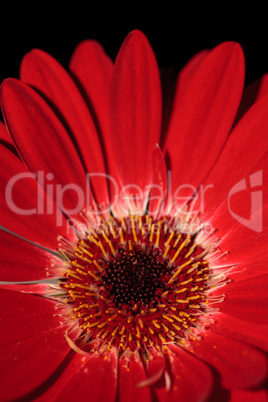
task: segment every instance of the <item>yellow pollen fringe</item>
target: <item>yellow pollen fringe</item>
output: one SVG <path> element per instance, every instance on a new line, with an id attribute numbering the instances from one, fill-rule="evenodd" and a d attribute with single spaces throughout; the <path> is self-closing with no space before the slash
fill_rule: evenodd
<path id="1" fill-rule="evenodd" d="M 67 270 L 67 275 L 70 276 L 71 276 L 79 280 L 81 280 L 81 278 L 73 273 L 71 270 Z"/>
<path id="2" fill-rule="evenodd" d="M 108 244 L 111 250 L 113 255 L 116 256 L 116 252 L 113 246 L 111 241 L 109 240 Z"/>
<path id="3" fill-rule="evenodd" d="M 170 245 L 168 245 L 165 250 L 163 256 L 163 258 L 166 258 L 170 248 Z"/>
<path id="4" fill-rule="evenodd" d="M 180 289 L 174 292 L 176 293 L 179 294 L 177 293 L 182 293 L 188 290 L 187 289 L 186 287 L 181 289 Z"/>
<path id="5" fill-rule="evenodd" d="M 173 245 L 173 248 L 177 247 L 178 244 L 182 236 L 180 233 L 177 237 L 177 238 Z"/>
<path id="6" fill-rule="evenodd" d="M 93 255 L 92 253 L 91 253 L 83 247 L 81 246 L 80 245 L 81 250 L 85 253 L 88 254 L 92 259 Z"/>
<path id="7" fill-rule="evenodd" d="M 102 268 L 99 263 L 95 260 L 93 262 L 100 272 L 102 272 L 103 269 Z"/>
<path id="8" fill-rule="evenodd" d="M 160 228 L 158 228 L 157 231 L 157 235 L 155 245 L 156 249 L 159 245 L 160 239 Z"/>
<path id="9" fill-rule="evenodd" d="M 132 230 L 133 238 L 135 243 L 138 243 L 137 234 L 135 228 L 135 226 L 132 226 Z"/>
<path id="10" fill-rule="evenodd" d="M 162 326 L 167 333 L 169 330 L 169 328 L 163 323 L 161 323 Z"/>
<path id="11" fill-rule="evenodd" d="M 107 253 L 104 248 L 100 240 L 98 243 L 98 245 L 100 248 L 105 258 L 106 256 L 107 258 Z"/>
<path id="12" fill-rule="evenodd" d="M 172 325 L 176 330 L 180 331 L 182 329 L 180 327 L 173 323 Z"/>
<path id="13" fill-rule="evenodd" d="M 110 230 L 110 231 L 112 234 L 113 238 L 116 238 L 116 234 L 114 230 L 113 226 L 111 222 L 108 223 Z"/>
<path id="14" fill-rule="evenodd" d="M 102 322 L 104 323 L 98 325 L 98 328 L 103 328 L 105 325 L 106 327 L 107 321 Z M 108 332 L 110 331 L 109 329 Z"/>
<path id="15" fill-rule="evenodd" d="M 97 276 L 89 270 L 88 269 L 88 274 L 94 278 L 95 280 L 99 280 L 99 277 Z"/>
<path id="16" fill-rule="evenodd" d="M 151 227 L 150 238 L 149 236 L 149 241 L 152 242 L 154 233 L 154 225 L 155 227 L 154 223 Z"/>
<path id="17" fill-rule="evenodd" d="M 123 231 L 121 227 L 119 228 L 119 232 L 120 240 L 121 244 L 125 244 L 124 236 L 123 235 Z"/>
<path id="18" fill-rule="evenodd" d="M 167 247 L 172 239 L 174 235 L 175 232 L 172 230 L 170 235 L 168 239 L 165 243 L 165 247 Z"/>
<path id="19" fill-rule="evenodd" d="M 162 317 L 172 323 L 173 321 L 174 323 L 174 320 L 166 315 L 162 315 Z"/>

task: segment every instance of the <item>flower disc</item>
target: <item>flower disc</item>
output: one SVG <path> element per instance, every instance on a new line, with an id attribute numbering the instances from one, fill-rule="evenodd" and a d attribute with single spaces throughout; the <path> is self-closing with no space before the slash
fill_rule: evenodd
<path id="1" fill-rule="evenodd" d="M 67 301 L 72 310 L 72 320 L 77 323 L 81 332 L 79 339 L 83 339 L 80 347 L 87 347 L 92 344 L 92 351 L 104 351 L 115 346 L 121 352 L 128 350 L 133 352 L 137 350 L 144 351 L 151 347 L 166 348 L 170 342 L 185 345 L 189 340 L 197 337 L 205 322 L 205 318 L 210 308 L 209 303 L 210 299 L 209 292 L 215 285 L 214 275 L 206 257 L 208 251 L 195 241 L 197 233 L 183 233 L 177 219 L 166 216 L 158 220 L 147 215 L 116 219 L 111 217 L 87 231 L 79 238 L 74 246 L 67 245 L 60 251 L 66 260 L 67 266 L 61 286 L 66 291 Z"/>

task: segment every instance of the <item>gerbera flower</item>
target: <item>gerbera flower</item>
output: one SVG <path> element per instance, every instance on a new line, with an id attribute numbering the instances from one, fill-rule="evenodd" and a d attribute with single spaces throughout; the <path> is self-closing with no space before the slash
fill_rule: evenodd
<path id="1" fill-rule="evenodd" d="M 113 63 L 96 41 L 87 40 L 78 45 L 71 59 L 68 72 L 51 56 L 40 50 L 32 50 L 22 61 L 19 79 L 6 79 L 1 86 L 1 103 L 5 124 L 1 125 L 1 286 L 1 400 L 47 400 L 112 401 L 148 400 L 162 401 L 249 400 L 266 400 L 267 349 L 267 229 L 267 143 L 268 109 L 267 83 L 265 76 L 244 91 L 244 54 L 237 43 L 227 42 L 196 54 L 176 77 L 169 71 L 160 72 L 151 47 L 142 32 L 134 31 L 128 35 Z"/>

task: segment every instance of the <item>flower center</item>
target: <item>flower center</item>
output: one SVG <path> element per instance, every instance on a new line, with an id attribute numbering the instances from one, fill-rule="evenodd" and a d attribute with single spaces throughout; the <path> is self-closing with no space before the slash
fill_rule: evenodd
<path id="1" fill-rule="evenodd" d="M 157 302 L 157 297 L 162 293 L 162 289 L 165 287 L 164 280 L 165 275 L 173 269 L 168 266 L 168 262 L 164 260 L 159 250 L 150 249 L 144 250 L 140 247 L 136 247 L 131 251 L 127 251 L 120 247 L 115 260 L 108 262 L 105 266 L 105 274 L 101 277 L 103 285 L 107 291 L 107 295 L 116 307 L 125 307 L 129 309 L 133 308 L 135 304 L 153 307 Z"/>
<path id="2" fill-rule="evenodd" d="M 179 219 L 166 216 L 158 220 L 145 215 L 116 219 L 112 217 L 88 229 L 77 241 L 75 245 L 71 246 L 62 240 L 60 251 L 66 261 L 64 276 L 61 286 L 66 291 L 66 301 L 72 310 L 69 316 L 76 323 L 80 331 L 80 347 L 91 345 L 92 351 L 104 351 L 116 346 L 120 352 L 127 350 L 133 351 L 137 350 L 144 351 L 152 347 L 167 347 L 168 343 L 184 344 L 190 340 L 197 338 L 205 322 L 204 318 L 210 311 L 210 289 L 222 282 L 213 271 L 206 257 L 209 250 L 196 242 L 196 233 L 184 233 L 180 230 Z"/>

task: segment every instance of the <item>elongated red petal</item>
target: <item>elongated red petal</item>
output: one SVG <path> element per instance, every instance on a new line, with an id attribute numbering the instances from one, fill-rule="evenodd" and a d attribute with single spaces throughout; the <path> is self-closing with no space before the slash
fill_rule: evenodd
<path id="1" fill-rule="evenodd" d="M 14 145 L 11 137 L 4 123 L 2 122 L 0 122 L 0 145 L 3 145 L 17 155 L 17 152 Z"/>
<path id="2" fill-rule="evenodd" d="M 156 349 L 152 349 L 151 351 L 150 349 L 150 358 L 148 364 L 146 368 L 148 378 L 146 382 L 144 382 L 153 387 L 157 384 L 160 383 L 165 387 L 164 373 L 166 368 L 166 361 L 164 355 Z"/>
<path id="3" fill-rule="evenodd" d="M 193 56 L 186 64 L 178 74 L 176 85 L 175 95 L 174 104 L 175 102 L 174 108 L 176 108 L 176 104 L 182 101 L 182 98 L 185 91 L 193 78 L 195 73 L 201 64 L 208 55 L 210 51 L 208 50 L 202 50 Z M 176 113 L 175 109 L 173 113 Z"/>
<path id="4" fill-rule="evenodd" d="M 204 179 L 216 160 L 225 142 L 233 123 L 238 108 L 244 85 L 244 59 L 242 50 L 238 44 L 227 41 L 210 51 L 193 74 L 182 96 L 178 96 L 174 104 L 171 120 L 165 141 L 164 150 L 170 157 L 173 177 L 173 193 L 181 185 L 190 185 L 197 188 Z"/>
<path id="5" fill-rule="evenodd" d="M 59 395 L 57 400 L 68 400 L 71 395 L 75 396 L 76 399 L 82 402 L 86 402 L 90 399 L 92 401 L 101 401 L 114 402 L 116 398 L 117 386 L 117 357 L 114 351 L 107 354 L 105 358 L 103 356 L 95 355 L 87 357 L 80 356 L 76 356 L 73 363 L 69 366 L 56 386 L 55 392 L 57 393 L 57 385 L 61 388 Z"/>
<path id="6" fill-rule="evenodd" d="M 244 243 L 243 246 L 246 247 L 250 247 L 250 246 L 254 247 L 256 251 L 256 255 L 236 265 L 230 267 L 227 272 L 227 275 L 231 282 L 237 284 L 237 286 L 243 286 L 240 284 L 241 280 L 244 284 L 246 280 L 250 283 L 251 280 L 254 280 L 255 277 L 264 276 L 268 275 L 268 267 L 263 263 L 267 258 L 267 250 L 262 245 L 267 244 L 268 238 L 268 232 L 260 238 L 264 237 L 263 242 L 262 240 L 259 248 L 258 243 L 260 239 L 257 235 L 255 242 L 250 244 Z M 224 289 L 228 291 L 229 287 L 227 285 Z M 214 291 L 219 293 L 220 289 Z"/>
<path id="7" fill-rule="evenodd" d="M 249 110 L 240 121 L 231 134 L 224 148 L 213 169 L 204 182 L 204 186 L 213 185 L 212 189 L 206 193 L 205 216 L 210 211 L 215 211 L 224 200 L 227 203 L 228 196 L 233 187 L 238 185 L 240 181 L 246 178 L 250 171 L 256 172 L 258 167 L 262 170 L 265 166 L 265 160 L 268 147 L 267 126 L 268 128 L 268 117 L 267 113 L 268 107 L 268 95 L 265 95 L 257 102 Z M 252 147 L 253 141 L 255 145 Z M 258 186 L 256 181 L 255 186 Z"/>
<path id="8" fill-rule="evenodd" d="M 203 50 L 198 53 L 190 59 L 178 74 L 175 69 L 164 69 L 161 73 L 163 103 L 162 133 L 161 146 L 163 145 L 170 120 L 172 112 L 174 100 L 176 98 L 180 98 L 192 77 L 197 68 L 203 60 L 209 51 L 207 50 Z"/>
<path id="9" fill-rule="evenodd" d="M 217 230 L 217 237 L 221 239 L 220 248 L 230 252 L 230 263 L 240 262 L 252 258 L 256 254 L 253 247 L 245 247 L 242 243 L 249 244 L 263 236 L 268 231 L 268 219 L 267 215 L 268 207 L 267 199 L 268 189 L 265 181 L 268 173 L 267 158 L 268 139 L 266 134 L 268 123 L 267 117 L 268 103 L 268 96 L 265 95 L 248 111 L 230 136 L 223 151 L 214 168 L 204 183 L 204 188 L 212 187 L 206 192 L 203 204 L 203 219 L 209 221 Z M 253 149 L 251 145 L 253 140 L 256 145 Z"/>
<path id="10" fill-rule="evenodd" d="M 113 62 L 105 52 L 102 46 L 97 42 L 93 40 L 85 40 L 78 45 L 75 50 L 70 61 L 69 69 L 81 86 L 86 95 L 87 100 L 93 109 L 93 112 L 96 116 L 101 129 L 102 134 L 109 133 L 109 87 L 112 75 L 113 67 Z"/>
<path id="11" fill-rule="evenodd" d="M 212 389 L 212 375 L 208 366 L 198 359 L 182 349 L 174 345 L 170 345 L 171 351 L 169 357 L 171 369 L 171 379 L 172 385 L 170 390 L 166 394 L 166 401 L 171 402 L 182 401 L 180 402 L 201 401 L 206 401 Z"/>
<path id="12" fill-rule="evenodd" d="M 262 390 L 242 391 L 236 391 L 238 390 L 231 392 L 231 393 L 229 401 L 232 402 L 242 402 L 240 401 L 247 402 L 267 402 L 268 398 L 268 393 L 266 389 L 260 389 Z"/>
<path id="13" fill-rule="evenodd" d="M 107 172 L 110 176 L 107 176 L 110 194 L 112 201 L 117 195 L 117 186 L 119 181 L 117 175 L 118 174 L 116 166 L 117 162 L 113 149 L 113 143 L 114 139 L 111 134 L 110 121 L 110 86 L 113 69 L 113 63 L 100 44 L 94 40 L 85 40 L 78 45 L 74 52 L 70 61 L 69 68 L 86 99 L 92 115 L 95 121 L 96 125 L 102 144 L 105 157 Z"/>
<path id="14" fill-rule="evenodd" d="M 167 202 L 167 181 L 168 177 L 167 174 L 167 170 L 163 155 L 159 146 L 157 145 L 153 151 L 152 164 L 153 177 L 152 178 L 152 183 L 149 188 L 150 188 L 149 193 L 149 198 L 148 213 L 156 216 L 160 213 L 163 212 Z"/>
<path id="15" fill-rule="evenodd" d="M 268 352 L 268 328 L 264 321 L 258 324 L 255 321 L 253 315 L 253 320 L 249 313 L 243 320 L 241 316 L 239 318 L 228 315 L 221 311 L 215 319 L 215 323 L 210 326 L 210 331 L 215 332 L 218 334 L 230 337 L 239 341 L 245 342 L 257 347 Z"/>
<path id="16" fill-rule="evenodd" d="M 69 352 L 69 347 L 64 337 L 64 327 L 59 327 L 59 318 L 55 316 L 55 303 L 37 296 L 0 289 L 0 300 L 2 308 L 0 314 L 1 318 L 0 323 L 1 329 L 0 333 L 1 363 L 0 367 L 1 381 L 0 390 L 2 400 L 15 400 L 21 397 L 25 397 L 47 380 L 63 361 Z"/>
<path id="17" fill-rule="evenodd" d="M 266 252 L 265 246 L 267 243 L 268 237 L 268 233 L 267 231 L 259 233 L 250 229 L 238 222 L 233 224 L 229 231 L 223 236 L 220 242 L 220 247 L 222 251 L 226 251 L 229 253 L 222 257 L 219 261 L 220 265 L 224 265 L 226 264 L 230 266 L 233 264 L 238 264 L 249 261 L 256 256 L 262 255 Z M 265 215 L 267 212 L 267 208 L 263 212 Z M 266 267 L 263 271 L 267 272 Z"/>
<path id="18" fill-rule="evenodd" d="M 244 280 L 237 282 L 232 282 L 223 288 L 226 296 L 224 302 L 220 304 L 221 311 L 226 314 L 228 314 L 238 318 L 263 325 L 263 324 L 268 325 L 268 275 L 262 275 L 253 277 L 249 280 Z M 254 269 L 254 263 L 250 266 Z M 219 289 L 215 294 L 220 293 Z"/>
<path id="19" fill-rule="evenodd" d="M 144 35 L 138 31 L 134 31 L 128 35 L 122 46 L 116 59 L 114 67 L 111 85 L 111 96 L 110 100 L 111 116 L 111 124 L 113 143 L 112 151 L 115 155 L 122 185 L 137 185 L 143 192 L 146 185 L 150 183 L 151 177 L 151 164 L 152 152 L 159 140 L 161 127 L 161 87 L 158 67 L 152 50 Z M 129 194 L 133 190 L 129 189 Z"/>
<path id="20" fill-rule="evenodd" d="M 56 187 L 53 196 L 60 208 L 71 215 L 80 212 L 85 205 L 85 197 L 87 186 L 85 171 L 74 146 L 64 128 L 56 116 L 46 103 L 35 91 L 25 84 L 13 79 L 8 79 L 3 82 L 1 90 L 2 96 L 3 114 L 20 155 L 32 173 L 43 172 L 46 177 L 50 179 L 50 183 Z"/>
<path id="21" fill-rule="evenodd" d="M 1 284 L 0 287 L 1 288 L 5 290 L 10 290 L 18 292 L 29 293 L 33 295 L 44 295 L 48 293 L 48 284 L 43 282 L 41 283 L 34 283 L 30 282 L 32 283 L 15 283 Z"/>
<path id="22" fill-rule="evenodd" d="M 112 61 L 105 52 L 102 46 L 97 42 L 93 40 L 85 40 L 78 45 L 75 50 L 70 61 L 69 68 L 85 94 L 88 103 L 92 109 L 92 112 L 97 120 L 99 126 L 103 137 L 105 139 L 110 136 L 110 124 L 109 101 L 109 88 L 112 75 L 113 67 Z"/>
<path id="23" fill-rule="evenodd" d="M 238 112 L 236 118 L 236 123 L 235 121 L 236 124 L 253 104 L 255 102 L 268 92 L 268 74 L 264 74 L 262 77 L 256 80 L 247 86 L 244 91 L 243 94 Z"/>
<path id="24" fill-rule="evenodd" d="M 130 402 L 139 400 L 141 402 L 146 402 L 151 400 L 151 395 L 149 387 L 140 387 L 137 385 L 141 382 L 146 380 L 146 374 L 144 368 L 140 359 L 137 354 L 133 359 L 132 357 L 128 358 L 123 356 L 119 361 L 119 374 L 118 397 L 118 401 L 123 402 L 125 401 L 126 397 Z"/>
<path id="25" fill-rule="evenodd" d="M 210 332 L 208 332 L 206 336 L 199 342 L 195 341 L 192 345 L 194 353 L 200 358 L 216 368 L 219 372 L 221 376 L 223 386 L 229 389 L 243 389 L 258 386 L 265 380 L 267 373 L 267 363 L 266 356 L 254 348 L 245 343 L 239 342 L 228 337 L 223 336 Z"/>
<path id="26" fill-rule="evenodd" d="M 51 266 L 51 255 L 42 249 L 19 238 L 5 231 L 0 230 L 0 251 L 1 255 L 0 266 L 0 281 L 11 281 L 15 282 L 24 281 L 32 281 L 46 279 L 47 277 L 46 267 Z"/>
<path id="27" fill-rule="evenodd" d="M 5 126 L 5 125 L 1 120 L 0 125 L 0 140 L 11 144 L 11 138 Z"/>
<path id="28" fill-rule="evenodd" d="M 108 203 L 108 196 L 106 179 L 105 174 L 105 166 L 102 149 L 96 128 L 93 119 L 83 98 L 74 82 L 66 70 L 51 56 L 43 51 L 35 49 L 25 55 L 21 63 L 20 74 L 22 80 L 33 87 L 54 105 L 56 111 L 66 127 L 69 134 L 77 148 L 85 167 L 87 173 L 92 174 L 101 174 L 103 177 L 99 175 L 97 177 L 91 176 L 91 183 L 96 199 L 99 204 L 103 202 Z M 93 76 L 88 81 L 92 82 Z"/>
<path id="29" fill-rule="evenodd" d="M 15 154 L 0 144 L 1 159 L 0 172 L 0 209 L 1 217 L 0 224 L 11 231 L 27 239 L 51 250 L 55 250 L 57 246 L 57 237 L 60 235 L 64 236 L 67 232 L 67 222 L 62 213 L 49 196 L 36 181 L 37 175 L 33 176 L 29 170 Z M 39 171 L 39 178 L 45 177 Z M 69 237 L 73 236 L 69 228 Z"/>

